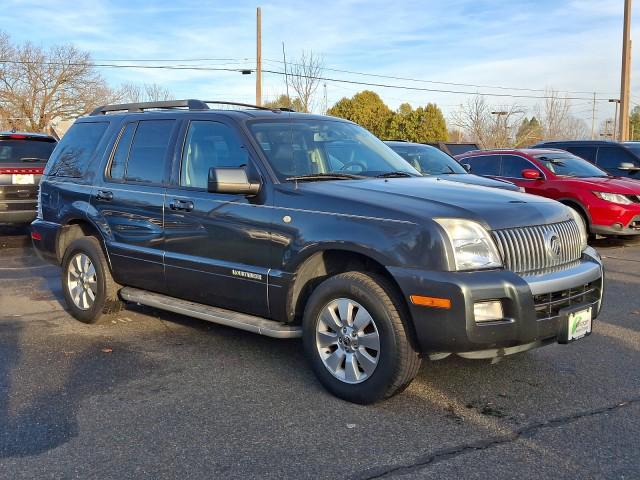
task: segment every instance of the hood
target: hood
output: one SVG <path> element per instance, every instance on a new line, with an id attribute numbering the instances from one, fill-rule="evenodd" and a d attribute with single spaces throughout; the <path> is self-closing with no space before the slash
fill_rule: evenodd
<path id="1" fill-rule="evenodd" d="M 562 180 L 578 186 L 596 191 L 601 191 L 611 193 L 617 193 L 631 195 L 640 195 L 640 181 L 638 180 L 621 177 L 598 177 L 576 178 L 569 177 Z"/>
<path id="2" fill-rule="evenodd" d="M 572 218 L 567 207 L 555 201 L 546 198 L 508 190 L 467 184 L 433 177 L 402 178 L 328 181 L 298 183 L 298 193 L 304 193 L 308 202 L 312 203 L 315 210 L 329 211 L 363 216 L 392 218 L 420 223 L 439 217 L 464 218 L 477 221 L 491 229 L 498 229 L 558 222 Z"/>
<path id="3" fill-rule="evenodd" d="M 435 177 L 445 180 L 467 184 L 498 188 L 514 191 L 519 191 L 518 186 L 510 182 L 497 180 L 472 174 L 445 174 L 441 175 L 432 175 Z"/>

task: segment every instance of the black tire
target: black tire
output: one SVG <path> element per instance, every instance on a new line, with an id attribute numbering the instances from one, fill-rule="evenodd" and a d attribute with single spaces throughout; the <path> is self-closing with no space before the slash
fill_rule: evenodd
<path id="1" fill-rule="evenodd" d="M 117 295 L 120 287 L 113 279 L 106 259 L 99 240 L 94 237 L 83 237 L 73 241 L 65 251 L 62 263 L 62 290 L 70 313 L 78 320 L 84 323 L 91 324 L 99 323 L 106 320 L 105 315 L 116 313 L 122 309 L 124 305 Z M 83 309 L 76 305 L 72 297 L 68 280 L 71 261 L 75 259 L 78 254 L 83 254 L 88 257 L 95 269 L 95 299 L 89 308 Z"/>
<path id="2" fill-rule="evenodd" d="M 412 346 L 408 336 L 407 327 L 400 316 L 404 310 L 391 285 L 384 277 L 376 274 L 360 272 L 347 272 L 331 277 L 320 284 L 312 294 L 306 306 L 303 321 L 303 340 L 306 356 L 319 380 L 325 388 L 338 397 L 348 401 L 360 404 L 369 404 L 390 397 L 406 388 L 417 374 L 421 364 L 421 358 Z M 336 377 L 325 365 L 318 347 L 316 337 L 320 322 L 320 314 L 337 299 L 350 299 L 364 307 L 374 321 L 379 340 L 379 349 L 376 368 L 360 383 L 348 383 Z"/>

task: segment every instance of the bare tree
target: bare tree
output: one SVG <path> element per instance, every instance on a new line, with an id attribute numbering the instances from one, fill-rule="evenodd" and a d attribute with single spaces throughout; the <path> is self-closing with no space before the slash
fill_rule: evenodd
<path id="1" fill-rule="evenodd" d="M 571 103 L 569 99 L 560 97 L 557 91 L 548 88 L 545 95 L 547 97 L 542 107 L 536 107 L 537 115 L 540 120 L 542 131 L 542 135 L 545 140 L 568 139 L 577 139 L 588 138 L 589 133 L 586 123 L 582 120 L 571 115 Z"/>
<path id="2" fill-rule="evenodd" d="M 6 34 L 0 33 L 0 119 L 14 127 L 38 132 L 47 130 L 55 121 L 70 119 L 87 113 L 101 103 L 107 103 L 113 98 L 112 93 L 104 79 L 96 72 L 88 53 L 79 50 L 72 46 L 54 46 L 47 51 L 28 42 L 21 45 L 13 45 Z"/>
<path id="3" fill-rule="evenodd" d="M 171 100 L 175 99 L 175 97 L 171 91 L 161 85 L 154 83 L 141 83 L 143 84 L 129 82 L 122 85 L 117 93 L 118 101 L 126 103 L 132 103 L 149 102 Z"/>
<path id="4" fill-rule="evenodd" d="M 309 112 L 313 109 L 314 96 L 320 83 L 320 78 L 323 71 L 323 61 L 321 57 L 314 55 L 312 51 L 308 54 L 303 51 L 300 58 L 294 61 L 290 66 L 290 71 L 287 77 L 287 81 L 294 91 L 302 106 L 302 111 Z"/>
<path id="5" fill-rule="evenodd" d="M 459 110 L 453 114 L 451 124 L 463 131 L 464 137 L 474 142 L 478 143 L 481 148 L 499 148 L 513 145 L 516 132 L 524 113 L 523 108 L 515 104 L 497 107 L 493 107 L 488 104 L 483 96 L 476 95 L 460 106 Z"/>

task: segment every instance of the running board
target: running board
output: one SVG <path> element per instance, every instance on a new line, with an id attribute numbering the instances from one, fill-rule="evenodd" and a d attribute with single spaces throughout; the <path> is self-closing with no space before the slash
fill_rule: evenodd
<path id="1" fill-rule="evenodd" d="M 293 326 L 259 317 L 183 300 L 168 296 L 130 287 L 125 287 L 120 290 L 120 296 L 124 300 L 184 315 L 243 330 L 275 338 L 298 338 L 302 336 L 302 328 L 298 326 Z"/>

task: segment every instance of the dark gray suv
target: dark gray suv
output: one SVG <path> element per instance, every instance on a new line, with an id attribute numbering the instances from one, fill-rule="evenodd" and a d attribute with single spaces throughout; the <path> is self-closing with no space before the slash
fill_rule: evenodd
<path id="1" fill-rule="evenodd" d="M 370 403 L 402 391 L 414 379 L 423 358 L 439 359 L 454 354 L 469 358 L 495 358 L 554 343 L 567 343 L 588 335 L 601 308 L 603 285 L 602 263 L 597 253 L 586 245 L 586 230 L 579 215 L 558 202 L 525 194 L 423 177 L 384 143 L 356 124 L 341 119 L 262 108 L 209 109 L 210 102 L 191 100 L 103 107 L 76 122 L 55 149 L 41 182 L 39 215 L 32 225 L 32 237 L 38 254 L 62 266 L 62 290 L 71 313 L 82 322 L 93 323 L 122 308 L 124 301 L 142 304 L 278 338 L 302 337 L 307 359 L 322 384 L 336 395 L 353 402 Z"/>

